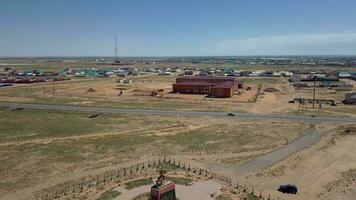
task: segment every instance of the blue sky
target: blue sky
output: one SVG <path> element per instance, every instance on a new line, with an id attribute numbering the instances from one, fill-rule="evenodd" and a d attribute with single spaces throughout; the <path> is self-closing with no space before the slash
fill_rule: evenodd
<path id="1" fill-rule="evenodd" d="M 114 34 L 118 33 L 119 56 L 172 56 L 273 55 L 356 55 L 356 0 L 350 0 L 178 0 L 0 0 L 0 56 L 114 56 Z"/>

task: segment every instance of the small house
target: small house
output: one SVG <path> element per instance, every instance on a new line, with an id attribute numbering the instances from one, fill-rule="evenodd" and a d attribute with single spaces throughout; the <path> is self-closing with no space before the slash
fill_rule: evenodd
<path id="1" fill-rule="evenodd" d="M 351 73 L 347 72 L 341 72 L 338 74 L 339 78 L 351 78 Z"/>

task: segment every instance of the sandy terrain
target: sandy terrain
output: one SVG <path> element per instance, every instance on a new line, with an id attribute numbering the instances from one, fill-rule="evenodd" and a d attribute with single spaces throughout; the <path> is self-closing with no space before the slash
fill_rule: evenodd
<path id="1" fill-rule="evenodd" d="M 131 115 L 119 114 L 106 114 L 91 120 L 88 113 L 30 110 L 12 111 L 8 109 L 1 109 L 1 113 L 8 118 L 0 120 L 1 136 L 0 140 L 1 168 L 0 194 L 9 199 L 16 199 L 58 184 L 88 175 L 94 175 L 135 162 L 141 162 L 149 158 L 166 155 L 182 160 L 194 161 L 204 168 L 211 164 L 215 166 L 235 165 L 235 160 L 240 163 L 281 146 L 299 136 L 301 129 L 306 130 L 310 128 L 312 124 L 282 121 L 277 123 L 270 121 L 248 120 L 238 120 L 231 118 L 200 117 Z M 288 134 L 284 131 L 289 128 Z M 40 121 L 41 126 L 37 126 Z M 269 130 L 264 130 L 267 126 Z"/>
<path id="2" fill-rule="evenodd" d="M 290 105 L 286 104 L 290 91 L 286 82 L 282 82 L 276 85 L 281 91 L 273 93 L 266 93 L 254 103 L 259 85 L 264 83 L 259 78 L 245 85 L 252 90 L 239 89 L 238 93 L 231 98 L 226 98 L 222 99 L 216 98 L 208 98 L 204 95 L 174 94 L 171 93 L 171 88 L 176 76 L 145 75 L 126 79 L 132 79 L 132 84 L 118 84 L 116 81 L 121 78 L 95 78 L 75 79 L 68 81 L 56 82 L 55 88 L 55 100 L 53 97 L 53 83 L 43 83 L 28 85 L 16 85 L 12 87 L 0 89 L 1 101 L 54 103 L 65 104 L 83 105 L 87 106 L 96 105 L 133 108 L 143 108 L 181 110 L 226 110 L 247 112 L 270 113 L 274 111 L 269 108 L 275 109 L 278 112 L 282 112 L 289 108 Z M 156 96 L 150 95 L 154 91 L 158 92 Z M 122 95 L 119 95 L 120 91 L 124 91 Z M 88 92 L 89 88 L 93 92 Z"/>
<path id="3" fill-rule="evenodd" d="M 356 152 L 354 147 L 356 142 L 355 128 L 346 134 L 342 134 L 344 129 L 336 127 L 332 132 L 319 143 L 292 156 L 257 175 L 252 175 L 247 178 L 234 174 L 235 167 L 247 161 L 268 153 L 290 142 L 313 126 L 309 124 L 293 122 L 246 120 L 240 121 L 209 117 L 198 118 L 190 117 L 150 117 L 144 118 L 130 116 L 126 124 L 125 117 L 121 116 L 122 120 L 112 121 L 112 125 L 119 122 L 124 124 L 108 130 L 110 125 L 106 124 L 90 133 L 66 135 L 47 135 L 34 128 L 31 136 L 25 131 L 11 132 L 12 128 L 8 129 L 9 134 L 1 138 L 0 151 L 4 167 L 0 193 L 16 198 L 44 188 L 87 175 L 93 175 L 118 166 L 124 166 L 133 162 L 140 162 L 150 157 L 158 156 L 164 153 L 181 159 L 191 161 L 197 165 L 218 172 L 225 172 L 230 176 L 236 176 L 246 183 L 269 193 L 293 200 L 298 199 L 352 199 L 356 194 Z M 52 83 L 44 83 L 29 85 L 20 85 L 0 89 L 0 101 L 31 102 L 122 107 L 127 108 L 139 108 L 185 110 L 235 111 L 259 113 L 289 113 L 297 110 L 298 105 L 286 103 L 297 95 L 286 79 L 248 79 L 247 84 L 252 90 L 240 90 L 241 94 L 227 99 L 207 98 L 203 95 L 171 94 L 171 84 L 176 80 L 174 76 L 156 76 L 136 76 L 130 86 L 118 85 L 115 78 L 78 79 L 56 83 L 56 99 L 54 100 L 51 91 Z M 355 106 L 340 105 L 336 107 L 325 106 L 325 114 L 341 114 L 356 115 Z M 284 195 L 275 191 L 279 184 L 295 183 L 301 191 L 298 195 Z M 317 93 L 317 97 L 334 98 L 341 102 L 345 92 L 335 92 L 321 88 Z M 251 103 L 260 84 L 262 84 L 262 92 L 255 104 Z M 263 92 L 268 86 L 280 90 L 275 92 Z M 306 90 L 302 94 L 308 98 L 312 91 Z M 41 118 L 27 123 L 47 122 Z M 159 91 L 157 96 L 151 96 L 151 91 Z M 75 122 L 79 125 L 86 116 Z M 118 96 L 120 90 L 124 90 L 124 95 Z M 76 124 L 67 123 L 68 129 Z M 25 126 L 23 122 L 12 126 Z M 115 117 L 111 116 L 104 121 L 111 120 Z M 91 87 L 95 92 L 87 92 Z M 51 129 L 59 128 L 52 124 Z M 62 114 L 57 119 L 65 118 Z M 114 165 L 113 161 L 120 163 Z"/>
<path id="4" fill-rule="evenodd" d="M 332 200 L 343 199 L 353 199 L 356 193 L 356 175 L 355 171 L 356 165 L 356 151 L 354 147 L 356 142 L 355 125 L 350 133 L 340 135 L 341 129 L 336 129 L 333 133 L 328 136 L 321 142 L 309 149 L 302 151 L 282 162 L 275 165 L 263 173 L 256 176 L 249 176 L 245 181 L 259 188 L 263 188 L 269 193 L 279 195 L 285 199 L 328 199 Z M 297 185 L 300 192 L 296 195 L 286 195 L 276 192 L 276 190 L 280 184 L 288 184 L 288 183 Z"/>

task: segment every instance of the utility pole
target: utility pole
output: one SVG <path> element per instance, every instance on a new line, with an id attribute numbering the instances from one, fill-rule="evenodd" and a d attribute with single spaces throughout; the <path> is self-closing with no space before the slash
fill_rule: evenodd
<path id="1" fill-rule="evenodd" d="M 56 94 L 55 89 L 55 78 L 53 78 L 52 93 L 53 91 L 53 101 L 55 101 L 55 92 Z"/>
<path id="2" fill-rule="evenodd" d="M 318 77 L 314 76 L 313 79 L 314 82 L 313 87 L 313 110 L 315 107 L 315 94 L 316 90 L 315 92 L 316 86 L 316 78 Z"/>

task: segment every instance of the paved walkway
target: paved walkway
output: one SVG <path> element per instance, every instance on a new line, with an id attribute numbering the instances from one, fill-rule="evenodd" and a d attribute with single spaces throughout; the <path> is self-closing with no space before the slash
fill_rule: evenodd
<path id="1" fill-rule="evenodd" d="M 260 172 L 278 162 L 290 156 L 295 153 L 312 145 L 320 141 L 326 133 L 319 130 L 315 129 L 306 134 L 299 137 L 293 141 L 286 145 L 278 149 L 267 154 L 247 162 L 241 165 L 236 167 L 236 172 L 240 174 L 252 173 L 256 173 Z"/>
<path id="2" fill-rule="evenodd" d="M 222 186 L 223 185 L 212 180 L 207 180 L 209 181 L 202 181 L 196 182 L 192 185 L 190 186 L 178 185 L 176 183 L 176 192 L 177 198 L 184 200 L 209 200 L 213 199 L 210 196 L 211 194 L 219 191 Z M 127 190 L 121 186 L 115 189 L 116 190 L 122 193 L 114 200 L 130 200 L 139 195 L 148 192 L 150 192 L 150 187 L 152 186 L 144 186 L 130 190 Z"/>

